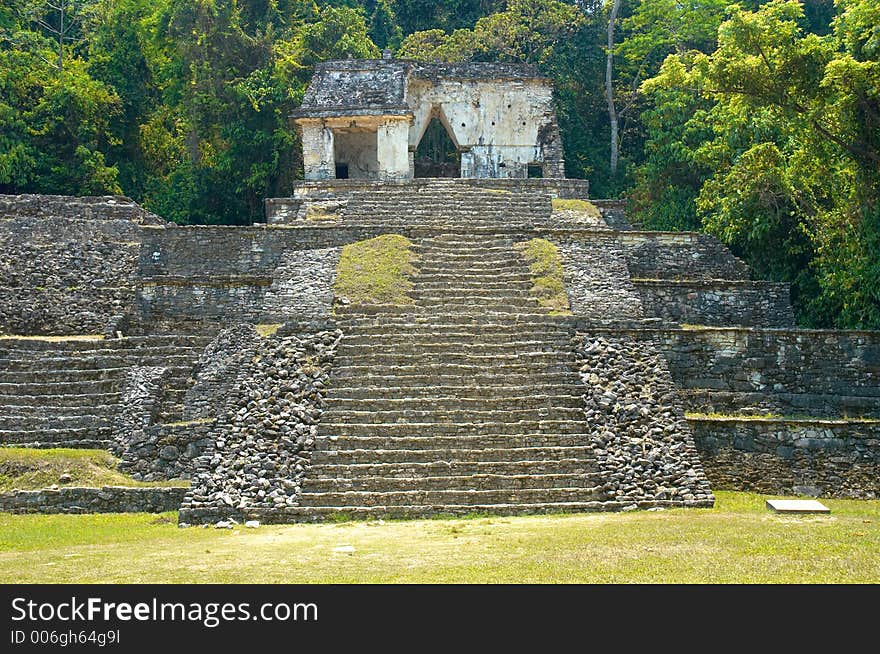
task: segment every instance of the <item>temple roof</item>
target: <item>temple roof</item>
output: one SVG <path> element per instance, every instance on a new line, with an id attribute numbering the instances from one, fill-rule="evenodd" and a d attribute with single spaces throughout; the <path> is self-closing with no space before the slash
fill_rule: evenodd
<path id="1" fill-rule="evenodd" d="M 417 62 L 403 59 L 349 59 L 323 62 L 317 65 L 300 107 L 291 114 L 295 118 L 312 117 L 316 118 L 355 115 L 410 115 L 412 110 L 406 105 L 406 86 L 409 78 L 435 82 L 445 79 L 476 80 L 544 80 L 533 66 L 521 64 L 474 62 L 449 64 Z"/>

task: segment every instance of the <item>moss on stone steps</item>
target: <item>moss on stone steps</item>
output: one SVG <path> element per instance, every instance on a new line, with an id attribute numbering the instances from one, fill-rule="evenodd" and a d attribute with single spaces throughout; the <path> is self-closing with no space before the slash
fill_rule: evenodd
<path id="1" fill-rule="evenodd" d="M 393 234 L 387 234 L 375 238 L 350 244 L 343 247 L 338 265 L 334 289 L 336 301 L 343 304 L 360 305 L 378 304 L 383 305 L 411 305 L 413 301 L 409 294 L 412 288 L 411 277 L 417 272 L 414 264 L 417 258 L 413 252 L 411 241 L 404 236 Z"/>
<path id="2" fill-rule="evenodd" d="M 552 207 L 554 211 L 572 211 L 587 214 L 588 217 L 595 219 L 601 219 L 601 212 L 596 206 L 587 200 L 575 199 L 558 199 L 552 199 Z"/>
<path id="3" fill-rule="evenodd" d="M 570 304 L 565 290 L 563 270 L 561 257 L 557 246 L 544 239 L 537 238 L 515 244 L 514 248 L 518 250 L 529 265 L 529 269 L 532 274 L 533 285 L 531 290 L 539 305 L 549 310 L 551 314 L 556 315 L 570 314 Z"/>

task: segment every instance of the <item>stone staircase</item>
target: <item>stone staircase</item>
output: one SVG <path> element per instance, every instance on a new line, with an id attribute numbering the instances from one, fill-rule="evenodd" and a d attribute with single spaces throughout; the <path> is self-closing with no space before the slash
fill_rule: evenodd
<path id="1" fill-rule="evenodd" d="M 204 336 L 170 336 L 129 337 L 120 339 L 45 339 L 0 338 L 0 445 L 47 447 L 106 447 L 111 438 L 113 421 L 119 410 L 128 371 L 135 366 L 162 366 L 170 369 L 170 377 L 159 417 L 160 421 L 174 420 L 182 416 L 184 397 L 196 360 L 210 339 Z"/>
<path id="2" fill-rule="evenodd" d="M 503 225 L 507 227 L 518 225 L 528 228 L 545 222 L 551 217 L 551 204 L 549 194 L 535 192 L 519 193 L 502 190 L 482 189 L 457 184 L 452 180 L 437 179 L 415 187 L 405 185 L 384 187 L 381 192 L 371 191 L 359 191 L 352 194 L 343 217 L 343 224 L 394 229 L 396 227 L 427 227 L 465 230 L 470 233 L 486 230 L 492 231 Z"/>
<path id="3" fill-rule="evenodd" d="M 414 306 L 402 313 L 361 314 L 351 309 L 338 322 L 344 334 L 335 363 L 336 370 L 301 498 L 301 506 L 313 515 L 339 512 L 361 515 L 419 516 L 440 513 L 457 514 L 488 511 L 502 513 L 598 509 L 605 498 L 581 419 L 583 414 L 578 375 L 573 369 L 570 332 L 564 321 L 542 313 L 529 291 L 531 284 L 527 269 L 508 236 L 476 235 L 469 231 L 437 233 L 417 242 L 419 272 L 414 281 Z M 457 210 L 451 204 L 434 216 L 441 220 Z"/>

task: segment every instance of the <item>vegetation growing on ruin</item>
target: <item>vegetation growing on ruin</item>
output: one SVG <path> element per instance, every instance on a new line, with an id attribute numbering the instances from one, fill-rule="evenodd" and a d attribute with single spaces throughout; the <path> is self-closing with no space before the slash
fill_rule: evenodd
<path id="1" fill-rule="evenodd" d="M 287 116 L 299 105 L 316 63 L 329 59 L 377 57 L 386 46 L 399 57 L 446 61 L 497 61 L 533 64 L 553 81 L 567 176 L 589 179 L 594 197 L 629 197 L 631 217 L 647 229 L 704 231 L 719 237 L 754 268 L 756 277 L 793 283 L 793 301 L 801 326 L 880 329 L 880 47 L 876 41 L 880 10 L 876 0 L 705 0 L 693 3 L 658 0 L 567 2 L 559 0 L 357 0 L 315 3 L 310 0 L 187 2 L 172 0 L 90 0 L 62 4 L 68 33 L 58 46 L 59 4 L 38 1 L 2 3 L 0 13 L 0 193 L 126 194 L 166 219 L 182 223 L 240 224 L 263 220 L 263 198 L 287 196 L 301 171 L 300 141 Z"/>
<path id="2" fill-rule="evenodd" d="M 340 217 L 338 211 L 334 211 L 324 206 L 313 204 L 309 204 L 306 208 L 306 213 L 305 217 L 307 221 L 312 222 L 325 223 L 338 221 Z"/>
<path id="3" fill-rule="evenodd" d="M 833 510 L 830 516 L 781 516 L 767 511 L 763 495 L 718 491 L 715 509 L 672 509 L 667 511 L 460 519 L 262 526 L 258 529 L 178 529 L 176 514 L 0 515 L 0 583 L 74 582 L 227 583 L 260 581 L 267 583 L 876 583 L 880 578 L 880 500 L 821 500 Z"/>
<path id="4" fill-rule="evenodd" d="M 32 490 L 48 488 L 54 485 L 76 487 L 129 486 L 173 486 L 188 485 L 188 482 L 181 481 L 161 482 L 139 482 L 116 470 L 120 460 L 104 450 L 72 449 L 0 448 L 0 493 L 12 490 Z"/>
<path id="5" fill-rule="evenodd" d="M 554 211 L 571 211 L 581 213 L 592 219 L 601 219 L 601 213 L 597 207 L 592 203 L 586 200 L 578 199 L 563 199 L 557 198 L 552 200 L 552 207 Z"/>
<path id="6" fill-rule="evenodd" d="M 412 242 L 402 235 L 388 234 L 371 239 L 350 244 L 343 247 L 338 265 L 334 288 L 336 303 L 359 305 L 379 304 L 384 305 L 406 305 L 414 302 L 409 294 L 413 285 L 410 278 L 417 272 L 414 265 L 416 257 L 412 250 Z"/>
<path id="7" fill-rule="evenodd" d="M 522 255 L 529 265 L 529 269 L 532 274 L 532 293 L 536 298 L 540 306 L 549 310 L 551 314 L 563 314 L 570 313 L 570 304 L 565 290 L 564 275 L 561 256 L 556 245 L 545 239 L 535 238 L 528 241 L 518 243 L 514 246 Z"/>

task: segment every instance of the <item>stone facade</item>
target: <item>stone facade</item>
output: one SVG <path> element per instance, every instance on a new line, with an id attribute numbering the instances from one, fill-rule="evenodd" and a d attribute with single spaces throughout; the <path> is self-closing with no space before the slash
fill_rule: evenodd
<path id="1" fill-rule="evenodd" d="M 301 135 L 306 180 L 345 178 L 390 181 L 410 179 L 416 176 L 415 153 L 431 122 L 438 121 L 458 155 L 456 178 L 526 178 L 537 172 L 542 177 L 562 179 L 565 175 L 561 140 L 553 106 L 551 83 L 530 66 L 492 63 L 429 64 L 389 59 L 376 60 L 350 60 L 319 63 L 300 107 L 292 116 Z"/>
<path id="2" fill-rule="evenodd" d="M 880 498 L 880 421 L 812 420 L 729 418 L 723 419 L 695 418 L 690 420 L 701 459 L 712 486 L 718 489 L 745 490 L 764 493 L 839 497 Z"/>
<path id="3" fill-rule="evenodd" d="M 24 514 L 29 513 L 64 513 L 68 514 L 141 512 L 156 513 L 175 511 L 180 505 L 188 489 L 180 487 L 107 487 L 100 488 L 80 488 L 72 487 L 0 493 L 0 512 Z"/>
<path id="4" fill-rule="evenodd" d="M 711 487 L 851 497 L 877 497 L 880 474 L 880 333 L 796 330 L 786 285 L 751 280 L 745 264 L 709 235 L 633 230 L 619 201 L 598 201 L 589 221 L 552 208 L 552 198 L 588 198 L 587 182 L 562 179 L 562 157 L 548 83 L 524 67 L 492 64 L 429 65 L 383 60 L 321 64 L 296 119 L 302 131 L 308 180 L 297 185 L 293 197 L 266 200 L 267 224 L 244 227 L 178 227 L 164 223 L 125 198 L 0 197 L 0 333 L 79 335 L 54 339 L 0 337 L 0 445 L 107 447 L 122 456 L 121 468 L 138 480 L 192 478 L 192 488 L 60 489 L 3 494 L 0 510 L 65 512 L 174 509 L 183 501 L 181 520 L 196 524 L 230 517 L 279 522 L 346 515 L 407 517 L 484 512 L 503 514 L 712 506 Z M 334 279 L 342 246 L 388 233 L 405 235 L 417 259 L 406 304 L 334 305 Z M 513 245 L 537 237 L 558 246 L 572 315 L 557 315 L 535 301 L 542 271 L 530 268 Z M 462 179 L 413 179 L 419 141 L 438 120 L 454 145 Z"/>

